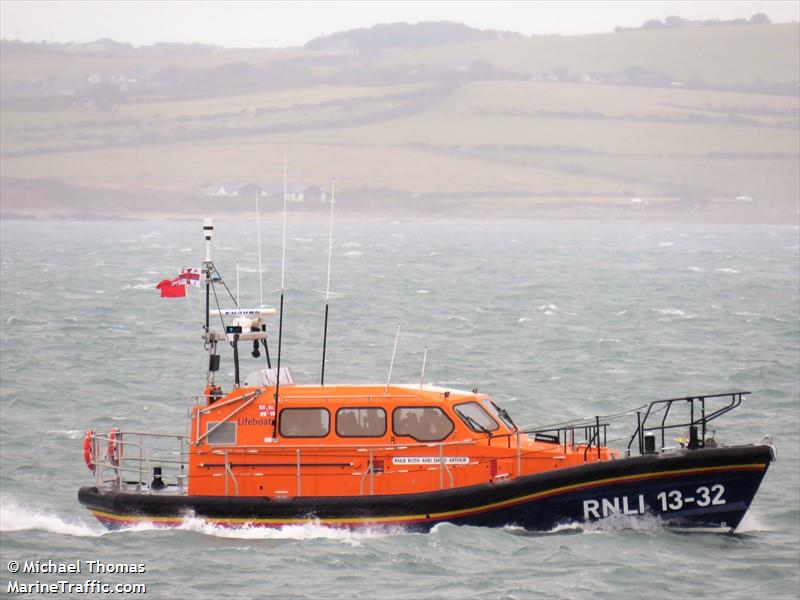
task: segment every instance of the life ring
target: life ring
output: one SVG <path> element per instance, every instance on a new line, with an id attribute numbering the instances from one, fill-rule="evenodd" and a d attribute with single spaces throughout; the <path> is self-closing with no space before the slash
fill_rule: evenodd
<path id="1" fill-rule="evenodd" d="M 117 462 L 122 456 L 122 445 L 118 442 L 117 437 L 121 431 L 115 427 L 109 432 L 108 439 L 108 457 L 110 461 Z"/>
<path id="2" fill-rule="evenodd" d="M 93 437 L 95 433 L 93 429 L 86 432 L 83 442 L 83 455 L 86 465 L 89 470 L 94 471 L 95 467 L 93 452 Z"/>

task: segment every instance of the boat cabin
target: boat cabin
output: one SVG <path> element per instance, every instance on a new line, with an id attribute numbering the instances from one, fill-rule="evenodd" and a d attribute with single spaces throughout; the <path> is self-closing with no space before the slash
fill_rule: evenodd
<path id="1" fill-rule="evenodd" d="M 519 432 L 511 417 L 485 394 L 424 385 L 282 385 L 275 403 L 275 386 L 242 386 L 223 396 L 210 387 L 204 400 L 192 408 L 188 487 L 189 495 L 226 495 L 278 497 L 414 493 L 488 483 L 499 483 L 520 474 L 584 463 L 587 457 L 583 447 L 564 445 L 550 439 L 538 440 Z M 257 378 L 251 374 L 247 379 L 276 380 L 277 372 L 265 368 Z M 600 460 L 609 459 L 609 449 L 602 447 Z M 587 459 L 598 460 L 597 452 Z M 282 380 L 291 380 L 286 372 Z"/>

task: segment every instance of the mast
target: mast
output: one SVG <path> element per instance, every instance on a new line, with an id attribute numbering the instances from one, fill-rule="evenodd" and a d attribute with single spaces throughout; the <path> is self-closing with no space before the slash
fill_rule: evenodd
<path id="1" fill-rule="evenodd" d="M 209 321 L 210 297 L 211 275 L 212 268 L 211 253 L 211 242 L 213 231 L 213 220 L 210 218 L 204 218 L 203 227 L 206 249 L 206 256 L 203 265 L 203 269 L 205 273 L 206 294 L 205 327 L 206 337 L 208 336 L 210 323 Z"/>
<path id="2" fill-rule="evenodd" d="M 282 329 L 284 306 L 285 276 L 286 225 L 287 195 L 287 157 L 284 153 L 283 190 L 283 211 L 282 244 L 281 279 L 281 288 L 280 303 L 278 348 L 277 365 L 276 382 L 274 398 L 274 418 L 272 439 L 276 441 L 277 437 L 278 407 L 281 367 Z"/>
<path id="3" fill-rule="evenodd" d="M 210 295 L 212 282 L 211 281 L 213 266 L 211 259 L 211 242 L 213 231 L 213 220 L 210 218 L 205 218 L 203 222 L 203 230 L 206 248 L 206 255 L 203 265 L 203 271 L 205 275 L 205 313 L 204 334 L 205 346 L 208 352 L 207 386 L 213 386 L 214 382 L 214 372 L 218 369 L 219 363 L 216 353 L 216 341 L 212 340 L 210 329 Z"/>
<path id="4" fill-rule="evenodd" d="M 324 323 L 323 345 L 322 360 L 320 385 L 324 385 L 327 334 L 329 310 L 330 282 L 332 251 L 333 214 L 335 187 L 335 178 L 331 183 L 330 212 L 329 237 L 327 278 L 326 287 L 326 297 Z"/>

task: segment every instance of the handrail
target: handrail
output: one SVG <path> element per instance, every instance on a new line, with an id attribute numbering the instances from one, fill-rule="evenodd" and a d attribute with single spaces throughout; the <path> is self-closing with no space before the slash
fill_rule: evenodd
<path id="1" fill-rule="evenodd" d="M 138 490 L 145 484 L 144 478 L 152 472 L 154 464 L 173 467 L 180 472 L 176 475 L 179 491 L 183 492 L 184 471 L 186 466 L 185 456 L 186 436 L 176 434 L 152 433 L 133 431 L 119 431 L 112 440 L 116 449 L 111 454 L 111 434 L 93 433 L 91 441 L 93 446 L 95 479 L 98 487 L 110 485 L 115 489 L 135 483 Z M 154 458 L 144 450 L 145 442 L 148 437 L 157 440 L 176 440 L 180 447 L 178 451 L 168 451 L 162 448 L 161 452 L 166 454 Z M 138 481 L 132 482 L 122 480 L 123 473 L 138 473 Z M 114 475 L 113 479 L 106 479 L 103 473 L 110 469 Z M 135 435 L 139 440 L 125 439 Z"/>
<path id="2" fill-rule="evenodd" d="M 208 436 L 225 423 L 232 417 L 237 414 L 245 408 L 261 395 L 261 390 L 255 390 L 257 391 L 246 395 L 245 396 L 250 396 L 242 405 L 236 408 L 224 417 L 212 427 L 206 430 L 207 431 L 195 439 L 195 445 L 199 445 L 202 440 Z M 197 421 L 199 425 L 199 419 Z M 240 397 L 243 399 L 244 396 Z"/>
<path id="3" fill-rule="evenodd" d="M 630 437 L 627 447 L 629 451 L 634 441 L 639 438 L 640 453 L 643 448 L 642 438 L 645 431 L 661 432 L 661 448 L 665 447 L 666 430 L 680 428 L 690 428 L 690 448 L 704 447 L 706 442 L 707 424 L 741 405 L 744 396 L 749 395 L 750 391 L 741 391 L 701 396 L 692 396 L 653 401 L 648 406 L 644 416 L 640 419 L 634 432 Z M 690 413 L 688 421 L 674 422 L 667 424 L 668 415 L 674 404 L 683 402 L 688 403 Z M 706 401 L 720 398 L 729 398 L 727 404 L 707 414 L 706 409 Z M 647 422 L 650 417 L 657 412 L 656 408 L 664 411 L 660 424 L 648 429 Z M 699 402 L 701 406 L 701 413 L 699 418 L 695 418 L 695 402 Z M 697 426 L 702 427 L 697 438 Z"/>

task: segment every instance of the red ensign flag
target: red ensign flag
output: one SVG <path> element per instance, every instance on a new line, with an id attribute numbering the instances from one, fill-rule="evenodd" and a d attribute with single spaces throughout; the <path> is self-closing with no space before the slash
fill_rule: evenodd
<path id="1" fill-rule="evenodd" d="M 160 290 L 162 298 L 166 297 L 170 298 L 179 297 L 186 297 L 185 282 L 180 276 L 172 280 L 165 279 L 156 285 L 156 289 Z"/>

